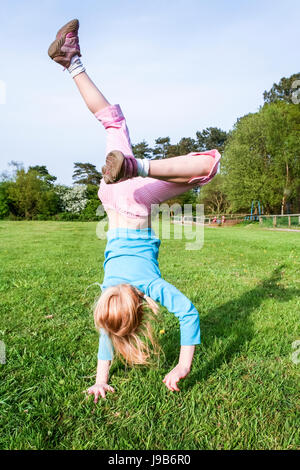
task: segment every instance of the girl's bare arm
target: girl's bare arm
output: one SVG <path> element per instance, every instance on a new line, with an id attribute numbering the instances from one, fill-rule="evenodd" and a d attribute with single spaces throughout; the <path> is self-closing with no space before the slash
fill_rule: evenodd
<path id="1" fill-rule="evenodd" d="M 98 360 L 96 378 L 96 382 L 93 386 L 89 387 L 86 391 L 89 395 L 94 395 L 94 402 L 97 403 L 99 396 L 105 399 L 106 397 L 106 392 L 110 391 L 114 393 L 114 389 L 108 383 L 109 376 L 109 372 L 111 361 L 107 360 Z"/>

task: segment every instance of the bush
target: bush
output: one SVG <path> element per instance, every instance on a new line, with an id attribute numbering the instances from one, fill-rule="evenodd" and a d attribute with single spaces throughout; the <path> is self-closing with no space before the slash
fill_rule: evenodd
<path id="1" fill-rule="evenodd" d="M 8 216 L 9 214 L 9 203 L 8 190 L 9 186 L 11 183 L 6 181 L 0 183 L 0 219 L 2 219 Z"/>
<path id="2" fill-rule="evenodd" d="M 80 220 L 92 221 L 96 221 L 100 219 L 101 217 L 102 216 L 97 214 L 97 209 L 100 207 L 98 206 L 102 207 L 100 202 L 99 199 L 93 199 L 89 200 L 85 208 L 81 213 L 80 216 Z"/>

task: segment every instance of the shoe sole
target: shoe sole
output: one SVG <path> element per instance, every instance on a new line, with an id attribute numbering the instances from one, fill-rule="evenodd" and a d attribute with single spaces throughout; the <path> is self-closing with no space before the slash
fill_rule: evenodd
<path id="1" fill-rule="evenodd" d="M 121 179 L 122 175 L 122 169 L 123 163 L 125 158 L 122 152 L 116 150 L 109 153 L 106 158 L 106 164 L 102 169 L 103 177 L 106 184 L 111 184 Z M 108 171 L 109 172 L 108 174 L 104 174 Z"/>
<path id="2" fill-rule="evenodd" d="M 62 27 L 57 33 L 56 38 L 50 45 L 48 51 L 48 55 L 49 55 L 51 59 L 55 60 L 55 57 L 62 56 L 60 57 L 65 56 L 65 52 L 61 51 L 66 39 L 66 35 L 71 32 L 73 32 L 77 33 L 79 28 L 79 20 L 75 19 L 69 22 Z M 81 55 L 78 51 L 78 55 L 81 56 Z"/>

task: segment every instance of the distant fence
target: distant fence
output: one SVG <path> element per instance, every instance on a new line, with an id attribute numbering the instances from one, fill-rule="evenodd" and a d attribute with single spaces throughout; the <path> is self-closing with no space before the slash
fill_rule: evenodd
<path id="1" fill-rule="evenodd" d="M 260 226 L 270 227 L 274 227 L 274 228 L 278 227 L 287 228 L 300 227 L 300 214 L 286 214 L 284 215 L 262 215 L 258 217 Z"/>
<path id="2" fill-rule="evenodd" d="M 270 215 L 233 214 L 226 214 L 224 215 L 214 215 L 201 217 L 193 216 L 173 216 L 172 219 L 173 223 L 178 224 L 204 224 L 208 226 L 232 226 L 241 223 L 245 221 L 250 222 L 259 222 L 260 226 L 268 228 L 276 227 L 289 228 L 300 228 L 300 214 Z"/>

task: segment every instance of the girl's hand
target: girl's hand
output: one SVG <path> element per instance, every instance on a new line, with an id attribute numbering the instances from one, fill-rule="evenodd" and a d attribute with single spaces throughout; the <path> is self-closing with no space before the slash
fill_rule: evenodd
<path id="1" fill-rule="evenodd" d="M 177 366 L 170 371 L 165 377 L 163 381 L 168 389 L 172 391 L 180 391 L 180 390 L 177 385 L 180 379 L 184 378 L 189 374 L 190 370 L 188 367 L 183 366 L 179 364 L 177 364 Z"/>
<path id="2" fill-rule="evenodd" d="M 109 391 L 113 393 L 114 393 L 114 391 L 113 387 L 112 387 L 106 383 L 96 383 L 96 384 L 92 386 L 85 391 L 88 395 L 94 395 L 94 403 L 97 403 L 98 401 L 98 397 L 100 396 L 104 399 L 106 399 L 106 392 Z"/>

